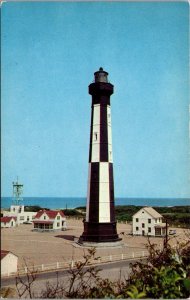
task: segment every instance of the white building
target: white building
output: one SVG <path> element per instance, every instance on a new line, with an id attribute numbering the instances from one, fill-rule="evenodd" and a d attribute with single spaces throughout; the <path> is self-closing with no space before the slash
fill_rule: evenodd
<path id="1" fill-rule="evenodd" d="M 12 183 L 13 185 L 13 193 L 12 204 L 10 207 L 10 211 L 3 210 L 3 217 L 14 217 L 17 219 L 16 224 L 17 225 L 24 223 L 24 222 L 31 223 L 33 219 L 36 214 L 36 212 L 29 212 L 25 211 L 25 208 L 23 204 L 23 199 L 21 196 L 23 192 L 23 184 L 19 183 L 17 177 L 17 181 Z"/>
<path id="2" fill-rule="evenodd" d="M 6 217 L 1 217 L 1 228 L 7 228 L 14 227 L 16 226 L 17 218 L 13 216 L 4 216 Z"/>
<path id="3" fill-rule="evenodd" d="M 166 232 L 166 225 L 167 224 L 163 223 L 163 219 L 162 215 L 157 212 L 156 210 L 151 207 L 144 207 L 134 214 L 132 218 L 133 220 L 132 224 L 133 228 L 133 235 L 139 235 L 158 236 L 165 236 Z"/>
<path id="4" fill-rule="evenodd" d="M 6 216 L 13 216 L 17 218 L 17 223 L 18 225 L 23 223 L 26 222 L 31 223 L 33 220 L 36 214 L 36 212 L 28 212 L 24 210 L 24 205 L 11 205 L 10 210 L 11 211 L 3 211 L 3 217 Z"/>
<path id="5" fill-rule="evenodd" d="M 66 230 L 67 226 L 66 225 L 66 219 L 64 214 L 62 211 L 44 210 L 40 210 L 36 215 L 33 221 L 34 225 L 34 230 L 39 231 L 45 231 L 62 230 Z"/>
<path id="6" fill-rule="evenodd" d="M 18 257 L 16 255 L 9 251 L 5 250 L 1 250 L 1 276 L 8 276 L 12 273 L 13 273 L 17 272 L 18 264 Z"/>

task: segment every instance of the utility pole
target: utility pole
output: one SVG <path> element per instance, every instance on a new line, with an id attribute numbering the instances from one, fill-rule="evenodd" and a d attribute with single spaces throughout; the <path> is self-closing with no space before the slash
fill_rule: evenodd
<path id="1" fill-rule="evenodd" d="M 167 248 L 168 242 L 168 220 L 166 219 L 165 218 L 166 222 L 166 232 L 164 240 L 164 248 Z"/>

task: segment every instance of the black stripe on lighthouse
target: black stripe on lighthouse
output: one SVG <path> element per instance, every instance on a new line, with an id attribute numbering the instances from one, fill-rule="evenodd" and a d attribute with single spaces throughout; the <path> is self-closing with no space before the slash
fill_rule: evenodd
<path id="1" fill-rule="evenodd" d="M 98 93 L 98 94 L 93 95 L 92 99 L 92 103 L 95 104 L 102 104 L 103 106 L 110 105 L 110 96 L 108 95 L 102 95 Z"/>
<path id="2" fill-rule="evenodd" d="M 108 132 L 107 115 L 107 106 L 100 105 L 100 162 L 108 162 Z"/>
<path id="3" fill-rule="evenodd" d="M 97 162 L 93 163 L 91 163 L 91 171 L 90 182 L 89 205 L 89 220 L 91 220 L 93 222 L 98 222 L 99 220 L 99 208 L 98 204 L 99 200 L 99 163 Z"/>

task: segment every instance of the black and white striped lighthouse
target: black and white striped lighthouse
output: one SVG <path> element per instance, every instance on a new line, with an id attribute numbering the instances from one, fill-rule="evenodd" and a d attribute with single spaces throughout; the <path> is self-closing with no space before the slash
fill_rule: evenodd
<path id="1" fill-rule="evenodd" d="M 90 138 L 89 161 L 88 188 L 86 214 L 86 219 L 84 222 L 84 231 L 80 239 L 81 242 L 93 242 L 97 243 L 104 242 L 113 242 L 121 240 L 117 235 L 114 207 L 114 190 L 113 167 L 112 140 L 111 123 L 111 118 L 110 97 L 113 93 L 114 86 L 108 82 L 108 73 L 103 70 L 103 67 L 94 73 L 95 81 L 89 85 L 89 93 L 92 97 L 91 126 Z"/>

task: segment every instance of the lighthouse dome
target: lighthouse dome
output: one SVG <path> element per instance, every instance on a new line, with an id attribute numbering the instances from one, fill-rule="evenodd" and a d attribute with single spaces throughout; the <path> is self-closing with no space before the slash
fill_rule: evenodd
<path id="1" fill-rule="evenodd" d="M 99 69 L 100 70 L 94 73 L 95 81 L 96 82 L 103 82 L 107 83 L 108 81 L 108 73 L 106 71 L 105 72 L 101 66 Z"/>

